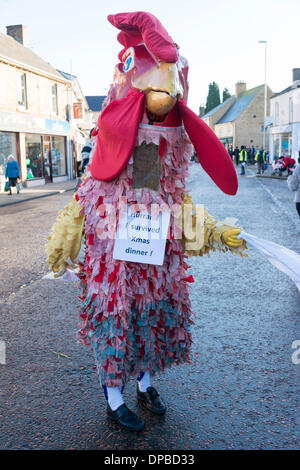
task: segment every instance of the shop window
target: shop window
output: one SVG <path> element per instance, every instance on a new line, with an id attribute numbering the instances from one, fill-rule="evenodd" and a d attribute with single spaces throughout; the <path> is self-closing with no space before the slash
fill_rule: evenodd
<path id="1" fill-rule="evenodd" d="M 18 76 L 19 81 L 18 88 L 18 105 L 22 107 L 27 108 L 27 93 L 26 74 L 24 73 L 19 73 Z"/>
<path id="2" fill-rule="evenodd" d="M 282 134 L 281 145 L 281 154 L 286 156 L 289 155 L 289 144 L 290 138 L 289 134 L 284 134 L 283 136 Z"/>
<path id="3" fill-rule="evenodd" d="M 62 176 L 66 175 L 66 165 L 65 142 L 65 138 L 63 137 L 54 136 L 52 137 L 51 138 L 51 152 L 52 170 L 52 174 L 54 177 L 57 176 Z"/>
<path id="4" fill-rule="evenodd" d="M 51 87 L 51 91 L 52 105 L 52 112 L 57 115 L 58 113 L 58 108 L 57 91 L 57 84 L 53 84 Z"/>
<path id="5" fill-rule="evenodd" d="M 41 178 L 45 175 L 43 173 L 42 152 L 42 143 L 41 136 L 32 134 L 26 134 L 25 137 L 26 161 L 27 175 L 27 179 Z"/>
<path id="6" fill-rule="evenodd" d="M 14 155 L 15 159 L 17 159 L 16 151 L 17 147 L 16 142 L 16 134 L 12 133 L 0 132 L 0 183 L 4 181 L 5 179 L 5 170 L 8 159 L 8 157 L 10 154 Z"/>
<path id="7" fill-rule="evenodd" d="M 280 137 L 278 136 L 274 136 L 273 139 L 273 149 L 274 157 L 280 157 Z"/>

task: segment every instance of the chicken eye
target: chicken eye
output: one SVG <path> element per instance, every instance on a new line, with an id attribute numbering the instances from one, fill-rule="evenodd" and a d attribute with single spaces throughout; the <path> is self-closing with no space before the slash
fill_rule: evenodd
<path id="1" fill-rule="evenodd" d="M 126 73 L 131 70 L 134 66 L 133 58 L 131 55 L 127 57 L 123 65 L 123 71 Z"/>

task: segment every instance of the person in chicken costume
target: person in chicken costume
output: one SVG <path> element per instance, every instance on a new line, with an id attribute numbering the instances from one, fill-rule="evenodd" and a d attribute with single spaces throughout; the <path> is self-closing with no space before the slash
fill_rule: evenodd
<path id="1" fill-rule="evenodd" d="M 93 347 L 99 376 L 108 404 L 107 408 L 108 416 L 122 427 L 134 431 L 143 430 L 144 424 L 140 417 L 129 409 L 123 401 L 123 388 L 131 377 L 137 378 L 137 398 L 140 405 L 156 414 L 165 414 L 166 406 L 156 389 L 151 384 L 151 376 L 175 364 L 190 362 L 191 334 L 191 306 L 189 298 L 189 282 L 193 281 L 192 276 L 187 276 L 186 256 L 205 254 L 218 249 L 243 255 L 247 244 L 237 238 L 241 229 L 223 224 L 204 212 L 204 237 L 202 245 L 191 251 L 186 248 L 186 239 L 181 240 L 175 237 L 171 228 L 165 248 L 163 265 L 148 264 L 114 259 L 113 254 L 115 240 L 111 237 L 105 238 L 103 233 L 115 230 L 106 207 L 118 208 L 120 198 L 125 198 L 129 207 L 141 204 L 150 211 L 152 203 L 168 208 L 186 203 L 195 208 L 184 185 L 194 148 L 203 168 L 222 191 L 230 195 L 236 194 L 238 184 L 234 166 L 225 148 L 205 123 L 187 107 L 188 85 L 188 63 L 179 53 L 179 49 L 156 17 L 146 12 L 111 14 L 108 19 L 112 25 L 119 29 L 118 40 L 123 46 L 108 95 L 94 133 L 90 164 L 75 197 L 60 215 L 52 230 L 47 246 L 48 260 L 52 271 L 60 275 L 73 266 L 83 245 L 84 255 L 79 263 L 79 276 L 81 283 L 81 326 L 79 337 L 82 342 Z M 171 214 L 170 228 L 175 216 Z"/>

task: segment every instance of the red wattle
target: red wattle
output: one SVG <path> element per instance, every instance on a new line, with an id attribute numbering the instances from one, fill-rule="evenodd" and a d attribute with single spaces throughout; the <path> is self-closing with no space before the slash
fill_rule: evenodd
<path id="1" fill-rule="evenodd" d="M 144 110 L 144 93 L 131 88 L 126 97 L 112 102 L 103 110 L 98 119 L 98 131 L 96 147 L 91 165 L 91 173 L 94 178 L 104 181 L 109 181 L 119 176 L 126 167 L 131 157 L 136 140 L 138 129 Z"/>
<path id="2" fill-rule="evenodd" d="M 185 129 L 189 136 L 197 154 L 199 161 L 203 168 L 208 174 L 217 186 L 225 193 L 231 195 L 235 195 L 238 188 L 238 180 L 233 163 L 227 151 L 221 142 L 210 128 L 206 125 L 204 121 L 191 110 L 187 106 L 185 101 L 181 100 L 178 103 L 179 109 Z"/>

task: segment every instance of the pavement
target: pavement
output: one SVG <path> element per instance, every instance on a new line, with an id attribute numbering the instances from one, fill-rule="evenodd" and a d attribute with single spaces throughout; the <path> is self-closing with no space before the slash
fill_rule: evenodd
<path id="1" fill-rule="evenodd" d="M 154 378 L 153 383 L 167 402 L 168 410 L 165 417 L 151 416 L 137 408 L 135 397 L 135 380 L 131 381 L 125 389 L 125 397 L 129 406 L 144 417 L 146 429 L 138 434 L 123 432 L 106 421 L 104 396 L 98 382 L 92 351 L 76 343 L 79 301 L 77 285 L 43 278 L 48 270 L 45 260 L 44 244 L 59 210 L 67 204 L 72 196 L 70 191 L 49 197 L 37 199 L 1 208 L 0 256 L 0 339 L 6 343 L 6 365 L 0 365 L 0 449 L 154 450 L 231 449 L 299 449 L 300 440 L 299 419 L 299 366 L 292 362 L 292 342 L 300 338 L 300 295 L 294 283 L 256 251 L 249 249 L 249 258 L 243 258 L 216 252 L 211 257 L 193 258 L 188 261 L 195 281 L 190 290 L 193 310 L 193 333 L 192 364 L 177 366 Z M 205 205 L 209 213 L 221 219 L 227 216 L 237 217 L 241 226 L 248 232 L 273 241 L 300 253 L 300 223 L 293 199 L 285 181 L 256 178 L 254 169 L 246 168 L 246 176 L 239 176 L 239 191 L 236 197 L 226 196 L 216 187 L 198 165 L 194 163 L 188 183 L 195 202 Z"/>
<path id="2" fill-rule="evenodd" d="M 256 177 L 263 178 L 269 178 L 281 180 L 287 180 L 287 172 L 285 171 L 283 175 L 275 175 L 271 164 L 268 164 L 267 168 L 264 171 L 264 173 L 258 174 L 257 173 L 257 164 L 253 165 L 251 164 L 250 166 L 250 164 L 246 166 L 246 169 L 250 170 L 254 173 Z M 239 166 L 237 169 L 238 172 L 240 172 L 240 163 Z"/>
<path id="3" fill-rule="evenodd" d="M 0 207 L 5 207 L 12 204 L 16 204 L 21 203 L 32 200 L 51 196 L 64 193 L 65 192 L 73 191 L 76 186 L 77 180 L 69 180 L 59 183 L 51 183 L 37 186 L 29 188 L 23 188 L 19 194 L 16 193 L 16 188 L 12 188 L 12 196 L 7 193 L 0 193 Z"/>

